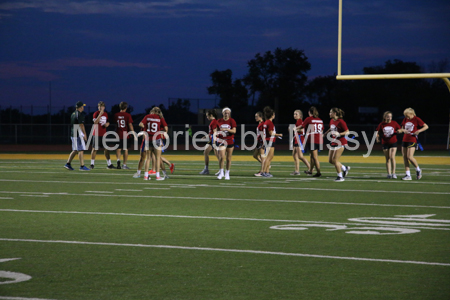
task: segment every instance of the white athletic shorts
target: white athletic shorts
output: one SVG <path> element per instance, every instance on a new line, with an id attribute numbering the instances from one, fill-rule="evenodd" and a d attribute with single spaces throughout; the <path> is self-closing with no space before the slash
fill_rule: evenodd
<path id="1" fill-rule="evenodd" d="M 86 149 L 85 142 L 83 138 L 79 137 L 71 137 L 72 143 L 72 150 L 75 151 L 85 151 Z"/>

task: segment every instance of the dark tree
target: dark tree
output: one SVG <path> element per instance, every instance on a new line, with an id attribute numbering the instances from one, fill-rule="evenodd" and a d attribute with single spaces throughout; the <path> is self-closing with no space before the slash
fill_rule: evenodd
<path id="1" fill-rule="evenodd" d="M 213 85 L 207 88 L 209 94 L 217 95 L 220 99 L 219 104 L 220 107 L 230 107 L 232 110 L 245 108 L 248 104 L 248 91 L 241 79 L 236 79 L 233 83 L 232 75 L 232 71 L 229 69 L 222 71 L 217 70 L 210 74 Z"/>

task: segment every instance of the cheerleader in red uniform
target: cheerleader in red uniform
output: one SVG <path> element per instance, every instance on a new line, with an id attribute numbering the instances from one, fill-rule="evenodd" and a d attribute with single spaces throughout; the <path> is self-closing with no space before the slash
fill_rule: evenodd
<path id="1" fill-rule="evenodd" d="M 219 180 L 225 177 L 225 180 L 230 180 L 230 171 L 232 155 L 234 148 L 234 136 L 236 133 L 237 126 L 235 120 L 231 118 L 231 108 L 225 107 L 222 111 L 223 117 L 217 121 L 217 126 L 215 134 L 215 144 L 217 148 L 218 153 L 219 165 L 219 173 L 217 177 Z M 224 173 L 224 166 L 226 160 L 226 170 Z"/>
<path id="2" fill-rule="evenodd" d="M 214 109 L 206 111 L 206 115 L 207 119 L 210 121 L 209 128 L 209 140 L 205 148 L 204 153 L 204 157 L 205 165 L 204 169 L 199 173 L 202 175 L 208 175 L 209 173 L 209 154 L 214 148 L 214 153 L 217 158 L 218 154 L 217 151 L 213 146 L 213 138 L 214 130 L 218 128 L 217 119 L 217 115 L 216 111 Z"/>
<path id="3" fill-rule="evenodd" d="M 265 158 L 263 164 L 262 171 L 263 169 L 262 177 L 274 177 L 269 172 L 271 162 L 274 156 L 275 145 L 275 141 L 277 137 L 282 137 L 282 134 L 277 134 L 273 122 L 275 118 L 275 112 L 268 106 L 264 108 L 264 113 L 266 120 L 263 126 L 263 130 L 265 142 Z"/>
<path id="4" fill-rule="evenodd" d="M 300 175 L 299 168 L 300 160 L 306 165 L 309 171 L 310 167 L 310 164 L 303 155 L 304 145 L 304 131 L 301 126 L 303 123 L 303 116 L 302 111 L 298 109 L 294 111 L 294 118 L 296 122 L 294 130 L 293 149 L 292 153 L 295 165 L 295 171 L 289 175 Z"/>
<path id="5" fill-rule="evenodd" d="M 405 166 L 406 174 L 401 180 L 411 180 L 410 166 L 409 163 L 411 162 L 416 169 L 416 176 L 417 180 L 421 179 L 422 175 L 422 171 L 419 166 L 414 156 L 415 151 L 417 146 L 418 137 L 419 133 L 423 132 L 429 128 L 427 124 L 422 121 L 421 119 L 416 116 L 414 109 L 410 108 L 406 108 L 404 112 L 405 118 L 401 124 L 402 128 L 400 131 L 404 133 L 402 145 L 402 153 Z"/>
<path id="6" fill-rule="evenodd" d="M 303 127 L 306 131 L 306 136 L 304 144 L 309 148 L 310 154 L 310 167 L 308 171 L 305 171 L 306 174 L 311 175 L 315 166 L 317 173 L 312 177 L 321 177 L 320 164 L 318 157 L 318 153 L 323 147 L 323 127 L 324 129 L 323 121 L 319 118 L 319 114 L 317 109 L 314 106 L 309 109 L 308 113 L 309 117 L 304 120 L 303 124 L 299 126 L 301 130 Z"/>
<path id="7" fill-rule="evenodd" d="M 264 157 L 263 159 L 262 155 L 264 154 L 263 139 L 262 134 L 263 136 L 263 126 L 265 122 L 264 121 L 263 113 L 259 111 L 255 114 L 255 121 L 259 123 L 258 124 L 256 131 L 257 137 L 257 144 L 255 150 L 254 148 L 253 156 L 260 164 L 261 162 L 261 168 L 259 172 L 255 174 L 254 175 L 254 176 L 259 177 L 261 177 L 263 172 L 262 169 Z"/>
<path id="8" fill-rule="evenodd" d="M 392 112 L 386 111 L 383 116 L 383 121 L 378 126 L 376 130 L 377 134 L 377 142 L 381 141 L 383 149 L 384 154 L 386 159 L 387 179 L 396 179 L 397 177 L 395 172 L 396 170 L 396 162 L 395 157 L 397 150 L 397 136 L 398 132 L 401 128 L 397 122 L 392 120 Z"/>
<path id="9" fill-rule="evenodd" d="M 325 134 L 329 133 L 330 131 L 332 140 L 329 149 L 329 153 L 328 158 L 330 164 L 334 165 L 338 176 L 335 180 L 335 182 L 342 182 L 345 180 L 344 178 L 348 173 L 351 167 L 342 165 L 339 160 L 347 144 L 347 141 L 345 135 L 349 133 L 349 131 L 346 122 L 342 119 L 344 115 L 344 111 L 338 108 L 332 108 L 329 113 L 330 119 L 330 128 Z"/>

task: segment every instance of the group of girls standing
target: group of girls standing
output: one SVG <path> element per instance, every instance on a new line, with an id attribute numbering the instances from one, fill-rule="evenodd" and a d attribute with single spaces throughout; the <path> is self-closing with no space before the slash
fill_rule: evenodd
<path id="1" fill-rule="evenodd" d="M 334 107 L 329 112 L 329 128 L 325 133 L 323 120 L 319 118 L 319 111 L 313 106 L 308 111 L 308 116 L 304 121 L 302 110 L 294 110 L 294 117 L 295 121 L 293 147 L 294 171 L 291 175 L 300 175 L 300 160 L 304 163 L 307 168 L 304 173 L 313 177 L 322 177 L 318 152 L 324 148 L 323 136 L 329 137 L 331 141 L 328 153 L 328 162 L 334 166 L 337 174 L 335 182 L 343 182 L 350 171 L 350 166 L 343 165 L 340 160 L 347 144 L 349 130 L 344 119 L 344 110 Z M 403 133 L 402 151 L 406 172 L 402 180 L 411 180 L 410 163 L 416 168 L 416 179 L 422 178 L 422 172 L 414 156 L 418 141 L 417 136 L 429 127 L 417 116 L 411 107 L 404 111 L 405 118 L 401 125 L 392 120 L 392 113 L 388 111 L 383 116 L 383 121 L 377 128 L 377 142 L 381 140 L 386 160 L 386 166 L 389 179 L 396 179 L 395 168 L 395 157 L 397 146 L 397 134 Z M 219 162 L 219 171 L 215 174 L 217 178 L 229 180 L 232 155 L 234 148 L 234 136 L 236 132 L 236 122 L 231 117 L 231 108 L 225 107 L 222 112 L 223 118 L 217 120 L 216 110 L 209 110 L 206 114 L 209 121 L 209 141 L 204 151 L 205 161 L 205 168 L 199 173 L 205 175 L 209 174 L 209 153 L 213 150 Z M 255 113 L 255 120 L 258 124 L 257 129 L 257 143 L 252 156 L 261 164 L 261 169 L 253 176 L 262 177 L 274 177 L 269 171 L 274 155 L 276 139 L 282 137 L 282 133 L 277 133 L 274 125 L 275 111 L 269 107 L 265 107 L 263 111 Z M 309 163 L 302 153 L 308 148 L 310 154 Z"/>

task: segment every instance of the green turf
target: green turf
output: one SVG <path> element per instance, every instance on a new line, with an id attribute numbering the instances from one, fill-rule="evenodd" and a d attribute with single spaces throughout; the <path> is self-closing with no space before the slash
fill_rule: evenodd
<path id="1" fill-rule="evenodd" d="M 257 162 L 237 162 L 233 164 L 230 181 L 218 181 L 213 175 L 200 177 L 201 162 L 177 162 L 176 171 L 169 180 L 161 182 L 131 178 L 135 170 L 109 170 L 97 168 L 90 172 L 66 171 L 61 161 L 25 161 L 3 160 L 0 165 L 0 259 L 21 258 L 0 263 L 0 283 L 8 282 L 1 272 L 15 272 L 29 275 L 33 278 L 23 282 L 0 285 L 0 296 L 51 299 L 328 299 L 450 299 L 450 170 L 448 166 L 422 165 L 424 176 L 420 181 L 401 182 L 401 164 L 398 180 L 386 180 L 383 164 L 353 164 L 348 178 L 342 183 L 333 182 L 336 175 L 330 166 L 323 164 L 324 177 L 315 180 L 305 175 L 291 177 L 292 163 L 275 162 L 271 170 L 274 178 L 268 179 L 252 177 L 258 167 Z M 270 228 L 284 225 L 307 228 L 303 230 L 283 230 Z M 387 218 L 396 225 L 369 223 L 366 218 L 385 223 Z M 415 233 L 397 234 L 395 230 L 415 229 Z M 412 215 L 433 215 L 428 217 L 400 217 Z M 391 234 L 366 234 L 372 232 Z M 349 234 L 351 230 L 361 234 Z"/>

